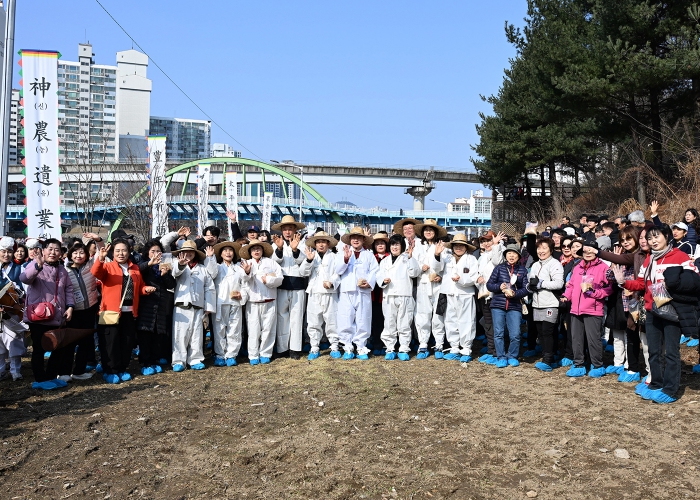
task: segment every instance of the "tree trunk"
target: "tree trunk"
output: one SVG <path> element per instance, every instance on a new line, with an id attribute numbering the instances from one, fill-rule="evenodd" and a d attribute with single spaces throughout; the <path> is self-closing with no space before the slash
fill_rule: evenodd
<path id="1" fill-rule="evenodd" d="M 662 140 L 661 127 L 661 122 L 659 96 L 659 91 L 656 89 L 652 89 L 650 93 L 651 136 L 652 146 L 652 169 L 659 175 L 665 178 L 666 174 L 663 162 Z"/>
<path id="2" fill-rule="evenodd" d="M 692 131 L 694 148 L 696 152 L 700 151 L 700 77 L 694 77 L 692 81 L 693 109 Z"/>

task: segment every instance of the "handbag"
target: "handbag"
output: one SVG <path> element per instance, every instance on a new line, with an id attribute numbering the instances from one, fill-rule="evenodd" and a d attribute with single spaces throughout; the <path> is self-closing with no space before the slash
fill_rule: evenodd
<path id="1" fill-rule="evenodd" d="M 48 302 L 40 302 L 36 304 L 28 304 L 26 308 L 27 318 L 29 322 L 38 322 L 47 321 L 53 319 L 55 315 L 55 308 L 56 306 L 54 302 L 57 298 L 60 275 L 60 267 L 57 267 L 56 274 L 56 284 L 54 296 L 54 301 Z"/>
<path id="2" fill-rule="evenodd" d="M 131 281 L 131 275 L 129 272 L 127 283 L 125 287 L 121 298 L 119 307 L 119 311 L 111 311 L 107 310 L 103 311 L 100 311 L 99 315 L 98 324 L 101 325 L 117 325 L 119 322 L 121 313 L 121 309 L 129 284 Z"/>
<path id="3" fill-rule="evenodd" d="M 675 308 L 670 301 L 659 307 L 657 306 L 655 301 L 652 301 L 652 305 L 651 312 L 653 315 L 668 321 L 679 323 L 680 322 L 678 314 Z"/>

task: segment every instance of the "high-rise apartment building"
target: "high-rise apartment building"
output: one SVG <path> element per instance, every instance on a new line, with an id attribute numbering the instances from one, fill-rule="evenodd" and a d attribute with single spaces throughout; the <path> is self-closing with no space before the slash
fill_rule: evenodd
<path id="1" fill-rule="evenodd" d="M 117 66 L 96 65 L 91 44 L 78 44 L 78 62 L 59 60 L 58 66 L 59 94 L 59 126 L 58 135 L 61 143 L 59 161 L 66 164 L 87 163 L 114 163 L 118 161 L 119 141 L 117 126 Z"/>
<path id="2" fill-rule="evenodd" d="M 211 121 L 151 116 L 150 121 L 149 135 L 166 135 L 166 155 L 167 161 L 179 161 L 183 162 L 196 159 L 210 157 L 211 145 Z"/>
<path id="3" fill-rule="evenodd" d="M 22 119 L 19 112 L 20 106 L 20 97 L 18 89 L 12 89 L 11 96 L 10 138 L 9 157 L 9 165 L 16 165 L 20 163 L 23 158 L 22 153 L 22 138 L 21 133 L 22 127 L 21 123 Z"/>
<path id="4" fill-rule="evenodd" d="M 152 81 L 147 78 L 148 56 L 135 50 L 131 49 L 124 51 L 117 52 L 117 127 L 120 135 L 145 136 L 149 134 L 150 100 L 152 85 Z"/>

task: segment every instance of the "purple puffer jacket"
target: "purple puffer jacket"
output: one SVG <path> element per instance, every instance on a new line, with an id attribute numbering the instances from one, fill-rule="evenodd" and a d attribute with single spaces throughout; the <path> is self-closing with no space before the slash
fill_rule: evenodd
<path id="1" fill-rule="evenodd" d="M 598 258 L 590 262 L 582 260 L 573 268 L 570 279 L 566 286 L 563 296 L 571 303 L 571 314 L 578 315 L 584 315 L 603 316 L 605 299 L 612 293 L 612 284 L 614 280 L 612 272 L 608 266 Z M 593 290 L 586 293 L 582 292 L 581 285 L 584 276 L 593 276 Z"/>
<path id="2" fill-rule="evenodd" d="M 37 324 L 49 326 L 60 326 L 63 321 L 63 315 L 68 307 L 74 307 L 73 286 L 67 271 L 60 263 L 56 267 L 46 263 L 39 271 L 35 262 L 30 262 L 20 276 L 20 280 L 25 284 L 26 300 L 26 305 L 55 301 L 55 315 L 51 320 L 43 321 Z M 56 272 L 59 273 L 58 291 L 55 298 L 56 288 Z M 24 321 L 29 322 L 25 308 Z"/>

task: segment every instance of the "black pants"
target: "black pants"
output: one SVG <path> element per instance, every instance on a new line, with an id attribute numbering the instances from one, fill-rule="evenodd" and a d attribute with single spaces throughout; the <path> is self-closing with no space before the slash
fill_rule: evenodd
<path id="1" fill-rule="evenodd" d="M 118 325 L 98 325 L 98 329 L 102 366 L 105 374 L 115 374 L 126 372 L 131 360 L 131 354 L 135 339 L 136 333 L 135 323 L 133 313 L 129 312 L 122 312 L 119 321 Z"/>
<path id="2" fill-rule="evenodd" d="M 381 339 L 381 334 L 384 328 L 384 319 L 381 301 L 372 301 L 372 315 L 371 330 L 370 341 L 374 350 L 381 349 L 384 345 Z"/>
<path id="3" fill-rule="evenodd" d="M 563 337 L 559 344 L 560 351 L 563 357 L 573 360 L 573 349 L 571 333 L 571 315 L 570 310 L 563 311 L 565 310 L 560 309 L 559 332 L 562 332 Z"/>
<path id="4" fill-rule="evenodd" d="M 31 365 L 34 377 L 37 382 L 43 382 L 49 380 L 55 379 L 59 372 L 64 370 L 63 367 L 71 362 L 70 351 L 71 346 L 65 346 L 52 352 L 46 367 L 44 367 L 44 355 L 46 351 L 43 349 L 41 340 L 44 333 L 50 330 L 58 328 L 57 326 L 50 326 L 39 323 L 29 323 L 33 347 L 32 352 Z"/>
<path id="5" fill-rule="evenodd" d="M 85 373 L 87 362 L 94 359 L 94 352 L 95 348 L 94 341 L 94 335 L 90 334 L 71 344 L 67 356 L 70 360 L 66 368 L 62 366 L 59 370 L 59 375 L 67 375 L 71 374 L 81 375 Z M 66 326 L 70 328 L 85 329 L 94 329 L 96 325 L 96 316 L 99 304 L 93 306 L 84 310 L 74 310 L 71 320 Z M 75 357 L 72 356 L 75 351 Z"/>
<path id="6" fill-rule="evenodd" d="M 543 363 L 550 364 L 554 363 L 554 333 L 556 329 L 556 324 L 554 323 L 543 321 L 534 322 L 542 349 L 543 359 Z M 530 335 L 528 335 L 528 342 L 529 340 Z"/>
<path id="7" fill-rule="evenodd" d="M 488 353 L 494 356 L 496 355 L 494 339 L 494 333 L 492 316 L 490 306 L 490 301 L 486 302 L 486 297 L 481 297 L 478 301 L 481 307 L 483 322 L 483 329 L 486 337 Z"/>
<path id="8" fill-rule="evenodd" d="M 137 336 L 139 348 L 139 361 L 143 367 L 156 365 L 159 359 L 159 348 L 158 339 L 159 335 L 155 332 L 143 330 L 139 330 Z"/>
<path id="9" fill-rule="evenodd" d="M 526 316 L 527 326 L 527 334 L 528 332 L 527 341 L 527 350 L 533 350 L 536 348 L 538 336 L 538 330 L 535 323 L 533 319 L 533 310 L 532 305 L 528 306 L 529 311 Z"/>

